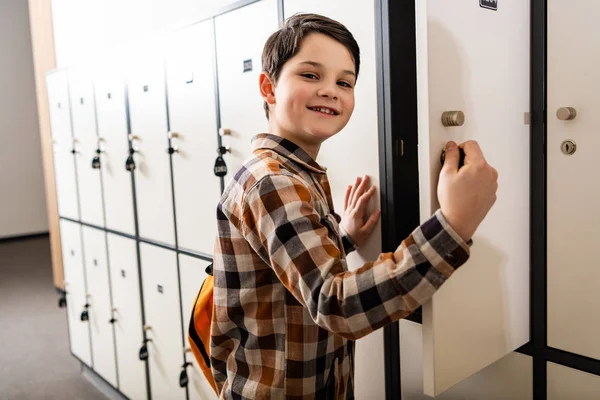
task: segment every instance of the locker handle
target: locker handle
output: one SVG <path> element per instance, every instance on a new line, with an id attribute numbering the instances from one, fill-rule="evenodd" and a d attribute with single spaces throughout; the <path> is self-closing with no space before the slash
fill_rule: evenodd
<path id="1" fill-rule="evenodd" d="M 66 291 L 64 295 L 59 298 L 58 304 L 59 308 L 63 308 L 66 307 L 67 300 L 66 297 Z"/>
<path id="2" fill-rule="evenodd" d="M 179 380 L 179 384 L 181 388 L 185 388 L 188 385 L 189 381 L 186 368 L 191 365 L 193 365 L 189 362 L 187 362 L 182 365 L 182 370 L 180 373 Z"/>
<path id="3" fill-rule="evenodd" d="M 110 319 L 109 322 L 111 324 L 113 324 L 117 321 L 114 317 Z"/>
<path id="4" fill-rule="evenodd" d="M 171 146 L 173 147 L 169 147 L 166 151 L 167 153 L 171 155 L 175 153 L 177 153 L 179 152 L 179 148 L 176 146 Z"/>

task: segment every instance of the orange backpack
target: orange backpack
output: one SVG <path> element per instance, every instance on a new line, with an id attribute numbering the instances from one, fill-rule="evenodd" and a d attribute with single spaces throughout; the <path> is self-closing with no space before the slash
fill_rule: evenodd
<path id="1" fill-rule="evenodd" d="M 216 386 L 212 372 L 210 362 L 210 341 L 211 337 L 210 332 L 213 308 L 213 291 L 214 287 L 213 266 L 211 263 L 206 269 L 207 276 L 204 281 L 196 298 L 192 312 L 188 333 L 188 341 L 196 360 L 208 382 L 217 394 Z"/>

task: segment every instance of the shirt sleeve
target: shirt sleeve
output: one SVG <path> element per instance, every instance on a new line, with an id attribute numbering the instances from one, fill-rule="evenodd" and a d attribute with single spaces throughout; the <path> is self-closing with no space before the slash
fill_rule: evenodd
<path id="1" fill-rule="evenodd" d="M 281 282 L 308 311 L 314 322 L 323 328 L 349 339 L 358 339 L 383 326 L 405 317 L 431 298 L 434 293 L 452 274 L 456 269 L 468 260 L 470 252 L 469 245 L 456 234 L 439 211 L 404 240 L 394 252 L 380 254 L 376 261 L 367 263 L 353 272 L 348 272 L 337 242 L 330 237 L 327 226 L 322 223 L 318 212 L 314 209 L 311 191 L 298 179 L 285 175 L 272 175 L 264 177 L 247 192 L 242 205 L 242 234 L 261 258 L 272 267 Z"/>
<path id="2" fill-rule="evenodd" d="M 351 253 L 353 251 L 358 249 L 358 247 L 355 243 L 351 237 L 345 230 L 342 223 L 340 221 L 339 226 L 340 232 L 342 236 L 342 241 L 344 249 L 346 255 Z"/>

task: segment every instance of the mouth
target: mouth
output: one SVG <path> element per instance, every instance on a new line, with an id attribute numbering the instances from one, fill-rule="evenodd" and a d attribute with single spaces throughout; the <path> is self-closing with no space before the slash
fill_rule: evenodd
<path id="1" fill-rule="evenodd" d="M 306 107 L 309 109 L 315 112 L 322 113 L 320 114 L 335 116 L 339 115 L 339 112 L 335 109 L 329 107 L 317 106 L 315 107 Z"/>

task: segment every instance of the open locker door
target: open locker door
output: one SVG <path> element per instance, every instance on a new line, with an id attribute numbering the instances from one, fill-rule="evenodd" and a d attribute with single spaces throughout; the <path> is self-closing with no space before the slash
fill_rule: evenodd
<path id="1" fill-rule="evenodd" d="M 523 118 L 529 107 L 529 54 L 529 2 L 465 1 L 416 1 L 416 22 L 420 204 L 421 222 L 427 220 L 439 206 L 436 194 L 441 151 L 448 140 L 460 143 L 475 139 L 480 145 L 488 162 L 499 171 L 498 200 L 474 236 L 470 260 L 455 273 L 423 308 L 423 372 L 425 395 L 436 396 L 528 342 L 529 338 L 529 224 L 530 220 L 529 145 L 529 128 Z M 442 124 L 442 114 L 447 111 L 462 112 L 465 123 L 450 127 Z"/>

